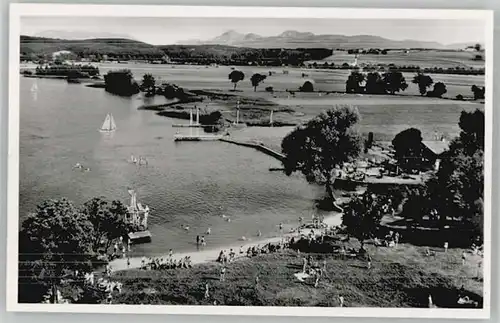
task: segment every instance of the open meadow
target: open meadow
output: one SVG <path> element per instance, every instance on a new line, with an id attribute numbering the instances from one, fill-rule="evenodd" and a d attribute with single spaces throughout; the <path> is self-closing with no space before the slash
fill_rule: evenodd
<path id="1" fill-rule="evenodd" d="M 455 307 L 458 291 L 463 287 L 470 298 L 482 302 L 482 279 L 477 279 L 477 263 L 481 258 L 477 256 L 471 256 L 466 264 L 462 265 L 461 259 L 462 249 L 453 249 L 446 252 L 441 248 L 434 249 L 436 255 L 429 257 L 425 255 L 425 247 L 418 247 L 408 244 L 401 244 L 394 248 L 376 247 L 370 245 L 366 247 L 372 258 L 372 269 L 366 269 L 367 262 L 360 259 L 349 259 L 329 254 L 311 254 L 321 267 L 326 259 L 326 270 L 319 282 L 318 288 L 314 288 L 314 280 L 301 282 L 293 276 L 302 270 L 302 259 L 304 255 L 291 250 L 249 258 L 243 258 L 227 265 L 227 274 L 224 282 L 219 280 L 219 276 L 221 265 L 214 262 L 197 265 L 190 269 L 132 270 L 117 272 L 112 278 L 123 283 L 123 293 L 117 296 L 120 303 L 129 304 L 145 303 L 150 304 L 171 304 L 210 305 L 214 303 L 227 305 L 278 306 L 339 306 L 339 295 L 345 299 L 344 307 L 428 307 L 428 294 L 432 295 L 434 303 L 439 307 Z M 347 247 L 359 247 L 359 242 L 351 240 Z M 209 287 L 209 298 L 203 297 L 207 283 Z"/>

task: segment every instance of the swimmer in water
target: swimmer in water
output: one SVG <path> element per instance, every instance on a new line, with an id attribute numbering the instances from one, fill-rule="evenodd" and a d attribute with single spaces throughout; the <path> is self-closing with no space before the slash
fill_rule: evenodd
<path id="1" fill-rule="evenodd" d="M 260 237 L 262 234 L 260 230 L 258 230 L 257 235 L 258 236 Z"/>
<path id="2" fill-rule="evenodd" d="M 208 228 L 206 232 L 207 235 L 211 234 L 211 228 Z"/>

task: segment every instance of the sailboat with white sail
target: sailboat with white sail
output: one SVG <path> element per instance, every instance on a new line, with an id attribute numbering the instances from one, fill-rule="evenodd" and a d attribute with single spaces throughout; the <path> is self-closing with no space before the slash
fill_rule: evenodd
<path id="1" fill-rule="evenodd" d="M 116 129 L 116 124 L 114 118 L 112 114 L 107 114 L 105 119 L 101 127 L 100 132 L 114 132 Z"/>

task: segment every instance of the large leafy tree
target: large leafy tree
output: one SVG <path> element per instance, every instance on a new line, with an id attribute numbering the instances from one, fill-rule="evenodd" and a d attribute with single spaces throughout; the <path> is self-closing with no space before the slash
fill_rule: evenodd
<path id="1" fill-rule="evenodd" d="M 434 200 L 441 219 L 449 217 L 461 220 L 464 224 L 469 225 L 476 230 L 478 238 L 482 238 L 483 232 L 482 222 L 483 218 L 484 183 L 484 114 L 480 109 L 473 112 L 462 111 L 459 124 L 461 130 L 460 135 L 450 143 L 450 147 L 443 157 L 440 168 L 436 175 L 427 183 L 431 196 Z"/>
<path id="2" fill-rule="evenodd" d="M 243 80 L 245 76 L 243 72 L 238 70 L 233 70 L 228 76 L 229 80 L 232 82 L 234 86 L 233 90 L 236 90 L 237 83 Z"/>
<path id="3" fill-rule="evenodd" d="M 419 88 L 419 91 L 422 96 L 426 94 L 428 88 L 434 83 L 431 77 L 422 73 L 419 73 L 414 76 L 412 83 L 417 84 Z"/>
<path id="4" fill-rule="evenodd" d="M 428 192 L 425 187 L 418 187 L 416 188 L 410 189 L 404 202 L 402 210 L 402 214 L 405 218 L 413 220 L 412 226 L 416 227 L 423 219 L 424 216 L 430 214 L 431 207 L 430 198 L 428 195 Z"/>
<path id="5" fill-rule="evenodd" d="M 258 85 L 268 77 L 266 75 L 258 74 L 260 73 L 256 73 L 252 75 L 250 80 L 254 88 L 254 92 L 255 92 Z"/>
<path id="6" fill-rule="evenodd" d="M 397 92 L 403 91 L 407 89 L 408 85 L 402 73 L 402 72 L 395 70 L 391 70 L 386 73 L 384 73 L 383 78 L 383 79 L 385 83 L 386 89 L 389 93 L 394 94 Z"/>
<path id="7" fill-rule="evenodd" d="M 414 169 L 420 169 L 422 163 L 423 153 L 423 149 L 422 138 L 420 130 L 413 128 L 409 128 L 397 134 L 393 140 L 392 139 L 392 144 L 395 152 L 394 156 L 398 163 L 401 168 L 406 171 L 410 171 Z"/>
<path id="8" fill-rule="evenodd" d="M 127 214 L 127 207 L 121 202 L 116 200 L 111 202 L 108 201 L 103 198 L 93 198 L 85 203 L 81 211 L 87 216 L 89 221 L 92 223 L 94 229 L 92 237 L 92 249 L 96 252 L 101 252 L 100 248 L 104 247 L 104 252 L 106 252 L 114 240 L 127 235 L 130 230 L 128 223 L 126 220 Z M 101 246 L 101 241 L 103 241 L 105 245 Z"/>
<path id="9" fill-rule="evenodd" d="M 61 285 L 66 275 L 75 271 L 88 272 L 92 267 L 92 260 L 94 256 L 92 249 L 93 226 L 86 216 L 69 201 L 65 199 L 58 200 L 47 200 L 38 205 L 35 213 L 31 214 L 23 223 L 19 236 L 19 301 L 32 301 L 46 292 L 45 288 L 51 288 L 54 296 L 57 287 Z M 41 293 L 32 294 L 36 288 Z"/>
<path id="10" fill-rule="evenodd" d="M 362 147 L 362 139 L 355 126 L 360 118 L 357 108 L 349 106 L 337 106 L 317 116 L 304 125 L 296 128 L 283 139 L 281 147 L 285 156 L 283 163 L 287 176 L 299 170 L 308 181 L 326 186 L 326 191 L 331 200 L 335 201 L 332 186 L 336 177 L 336 168 L 341 165 L 358 157 Z"/>
<path id="11" fill-rule="evenodd" d="M 433 90 L 427 93 L 427 96 L 440 98 L 446 93 L 447 93 L 446 85 L 445 84 L 441 82 L 438 82 L 434 84 L 434 86 Z"/>
<path id="12" fill-rule="evenodd" d="M 364 74 L 357 71 L 352 71 L 348 78 L 346 82 L 346 92 L 349 93 L 361 93 L 361 83 L 366 80 L 365 79 L 365 75 Z"/>
<path id="13" fill-rule="evenodd" d="M 151 74 L 148 73 L 143 75 L 142 83 L 141 84 L 141 88 L 149 94 L 154 94 L 155 90 L 155 81 L 156 83 L 154 76 Z"/>
<path id="14" fill-rule="evenodd" d="M 130 96 L 138 93 L 140 89 L 139 85 L 134 80 L 132 72 L 126 69 L 124 70 L 109 71 L 104 77 L 105 85 L 105 90 L 111 93 L 123 96 Z"/>
<path id="15" fill-rule="evenodd" d="M 475 85 L 472 85 L 471 90 L 473 92 L 474 100 L 483 99 L 485 98 L 485 87 L 479 87 Z"/>
<path id="16" fill-rule="evenodd" d="M 381 209 L 382 202 L 379 197 L 367 191 L 361 196 L 353 197 L 344 207 L 344 211 L 342 215 L 342 223 L 347 229 L 348 233 L 358 239 L 363 248 L 364 241 L 376 234 L 379 229 L 380 223 L 383 216 L 382 207 Z"/>
<path id="17" fill-rule="evenodd" d="M 380 73 L 376 72 L 370 72 L 372 73 L 368 73 L 366 79 L 365 92 L 369 94 L 384 94 L 386 93 L 385 84 Z"/>

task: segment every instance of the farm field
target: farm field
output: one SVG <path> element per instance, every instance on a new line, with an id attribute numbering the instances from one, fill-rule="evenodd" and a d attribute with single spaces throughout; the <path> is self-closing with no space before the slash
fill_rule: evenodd
<path id="1" fill-rule="evenodd" d="M 478 54 L 484 55 L 484 53 L 480 53 L 464 51 L 449 51 L 430 50 L 426 51 L 411 51 L 407 54 L 402 51 L 389 51 L 387 55 L 365 54 L 358 55 L 358 64 L 381 64 L 410 65 L 416 65 L 425 68 L 439 67 L 444 68 L 457 67 L 469 67 L 480 68 L 484 67 L 484 61 L 476 61 L 472 59 Z M 353 63 L 355 54 L 349 54 L 345 51 L 334 51 L 333 55 L 324 59 L 324 61 L 333 62 L 337 65 L 341 65 L 344 63 Z"/>
<path id="2" fill-rule="evenodd" d="M 187 89 L 212 89 L 224 91 L 232 90 L 233 86 L 228 77 L 232 67 L 224 66 L 217 67 L 211 66 L 177 65 L 161 65 L 134 63 L 123 64 L 102 63 L 97 65 L 104 76 L 109 70 L 130 69 L 138 81 L 147 73 L 151 73 L 157 80 L 176 84 Z M 254 91 L 250 81 L 250 76 L 255 73 L 265 74 L 268 78 L 257 88 L 257 92 L 263 92 L 264 97 L 271 95 L 265 92 L 265 87 L 272 86 L 275 91 L 284 91 L 288 90 L 295 91 L 307 80 L 314 82 L 315 91 L 328 91 L 345 92 L 345 86 L 350 70 L 333 70 L 323 69 L 258 67 L 254 66 L 242 67 L 238 66 L 234 68 L 240 70 L 245 73 L 245 79 L 237 84 L 237 89 L 245 93 Z M 472 96 L 471 85 L 484 86 L 484 76 L 466 75 L 429 74 L 435 82 L 445 82 L 448 91 L 443 97 L 448 98 L 454 98 L 460 93 L 466 98 Z M 418 86 L 410 82 L 415 73 L 403 73 L 409 86 L 401 95 L 419 95 Z M 36 65 L 23 65 L 21 69 L 31 68 L 35 69 Z M 274 72 L 272 76 L 268 76 L 270 71 Z"/>
<path id="3" fill-rule="evenodd" d="M 267 75 L 266 79 L 256 90 L 263 93 L 263 95 L 271 95 L 265 92 L 265 87 L 272 86 L 275 91 L 297 90 L 305 81 L 310 80 L 314 82 L 316 91 L 336 91 L 341 92 L 345 91 L 345 83 L 350 73 L 350 70 L 317 70 L 302 68 L 239 67 L 235 68 L 245 73 L 245 79 L 237 84 L 237 89 L 246 93 L 254 91 L 250 81 L 250 76 L 255 73 Z M 169 65 L 125 64 L 121 65 L 113 64 L 107 64 L 99 67 L 102 74 L 110 70 L 124 68 L 130 69 L 139 81 L 144 73 L 150 73 L 161 81 L 170 82 L 189 89 L 213 89 L 225 91 L 232 90 L 233 86 L 228 78 L 231 68 L 226 66 L 217 67 Z M 459 93 L 466 97 L 473 95 L 470 89 L 472 85 L 484 86 L 484 76 L 462 75 L 429 74 L 435 82 L 445 82 L 448 91 L 443 97 L 448 98 L 455 98 Z M 400 94 L 404 95 L 419 95 L 417 85 L 410 83 L 415 73 L 403 73 L 409 85 L 408 89 Z M 269 77 L 269 71 L 276 72 Z M 307 74 L 303 78 L 302 74 Z"/>

